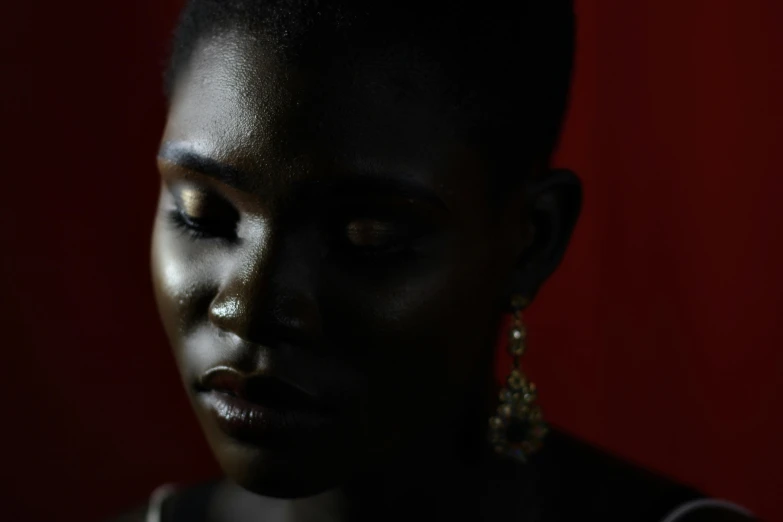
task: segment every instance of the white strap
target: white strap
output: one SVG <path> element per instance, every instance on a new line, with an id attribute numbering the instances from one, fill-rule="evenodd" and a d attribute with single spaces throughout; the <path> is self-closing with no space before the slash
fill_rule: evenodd
<path id="1" fill-rule="evenodd" d="M 150 496 L 145 522 L 162 522 L 162 503 L 175 491 L 176 487 L 172 484 L 163 484 L 155 489 Z"/>
<path id="2" fill-rule="evenodd" d="M 699 509 L 706 508 L 718 508 L 734 512 L 753 518 L 753 514 L 748 510 L 738 505 L 725 500 L 713 499 L 699 499 L 681 505 L 671 512 L 667 516 L 662 522 L 676 522 L 683 519 L 687 515 Z"/>

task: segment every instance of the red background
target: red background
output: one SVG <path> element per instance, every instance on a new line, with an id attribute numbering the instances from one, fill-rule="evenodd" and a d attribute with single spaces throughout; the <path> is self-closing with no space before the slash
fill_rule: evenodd
<path id="1" fill-rule="evenodd" d="M 586 207 L 566 261 L 529 313 L 532 346 L 527 365 L 542 390 L 541 401 L 549 420 L 629 459 L 750 507 L 769 520 L 783 520 L 783 395 L 776 382 L 783 376 L 783 263 L 780 158 L 783 31 L 783 3 L 778 1 L 586 0 L 578 3 L 580 34 L 573 107 L 557 164 L 575 169 L 586 181 Z M 14 2 L 4 5 L 0 23 L 2 47 L 3 196 L 0 208 L 3 347 L 3 498 L 5 520 L 96 520 L 140 502 L 159 482 L 199 480 L 216 470 L 185 400 L 154 310 L 148 272 L 148 240 L 157 186 L 153 160 L 164 115 L 159 79 L 164 45 L 178 7 L 151 0 L 83 2 Z"/>

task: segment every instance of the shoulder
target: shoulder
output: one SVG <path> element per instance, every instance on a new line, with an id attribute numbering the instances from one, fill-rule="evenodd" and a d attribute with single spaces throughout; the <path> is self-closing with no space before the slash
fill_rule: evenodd
<path id="1" fill-rule="evenodd" d="M 689 522 L 708 521 L 753 520 L 730 508 L 728 503 L 722 504 L 707 500 L 704 494 L 696 489 L 632 464 L 557 430 L 553 430 L 548 436 L 544 447 L 540 453 L 532 457 L 529 466 L 533 475 L 532 486 L 541 504 L 542 520 L 563 520 L 583 518 L 608 521 L 632 520 L 642 522 Z M 719 515 L 730 518 L 715 518 Z"/>
<path id="2" fill-rule="evenodd" d="M 207 522 L 208 507 L 218 485 L 218 481 L 211 481 L 191 486 L 181 487 L 171 484 L 165 484 L 155 489 L 150 496 L 146 504 L 109 520 L 108 522 Z"/>
<path id="3" fill-rule="evenodd" d="M 733 503 L 716 499 L 699 499 L 683 504 L 674 509 L 662 522 L 748 522 L 759 521 L 752 513 L 743 507 Z"/>

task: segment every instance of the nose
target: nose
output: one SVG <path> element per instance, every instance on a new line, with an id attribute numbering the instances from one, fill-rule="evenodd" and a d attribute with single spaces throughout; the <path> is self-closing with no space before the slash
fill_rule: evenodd
<path id="1" fill-rule="evenodd" d="M 316 342 L 322 331 L 321 316 L 315 293 L 314 275 L 316 271 L 316 256 L 308 255 L 307 245 L 271 234 L 267 234 L 262 238 L 239 248 L 236 254 L 227 261 L 220 288 L 209 306 L 208 314 L 209 320 L 216 328 L 235 335 L 247 342 L 272 347 L 279 343 L 293 343 L 299 345 L 310 345 Z"/>

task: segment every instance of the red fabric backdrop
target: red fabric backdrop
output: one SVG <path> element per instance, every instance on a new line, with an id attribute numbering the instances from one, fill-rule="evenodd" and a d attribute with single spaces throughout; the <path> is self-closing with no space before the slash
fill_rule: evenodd
<path id="1" fill-rule="evenodd" d="M 580 36 L 573 106 L 558 163 L 575 169 L 586 181 L 586 208 L 566 261 L 529 314 L 532 347 L 527 366 L 541 387 L 542 403 L 549 420 L 601 446 L 717 495 L 744 503 L 769 520 L 783 520 L 783 394 L 778 387 L 783 371 L 783 273 L 780 155 L 783 79 L 781 66 L 783 3 L 778 1 L 586 0 L 579 2 Z M 160 482 L 197 480 L 216 470 L 186 403 L 154 311 L 147 265 L 149 234 L 157 186 L 153 161 L 164 113 L 159 84 L 162 50 L 178 6 L 153 0 L 12 3 L 0 18 L 2 49 L 3 200 L 0 204 L 4 414 L 2 437 L 5 467 L 3 490 L 5 520 L 98 520 L 141 500 Z"/>

